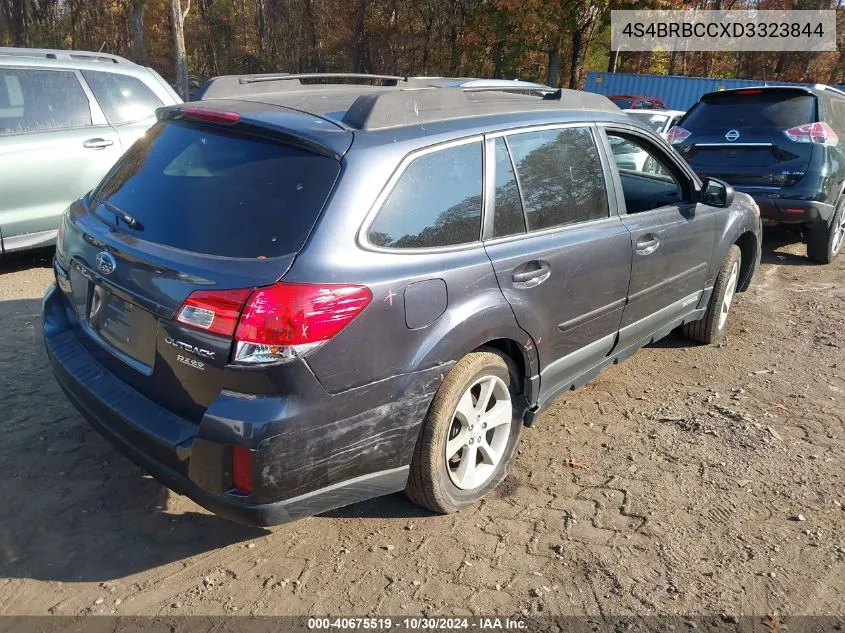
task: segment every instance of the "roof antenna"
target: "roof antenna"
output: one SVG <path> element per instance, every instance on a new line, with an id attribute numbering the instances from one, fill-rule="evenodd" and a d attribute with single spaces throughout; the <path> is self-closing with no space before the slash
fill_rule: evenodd
<path id="1" fill-rule="evenodd" d="M 105 47 L 106 42 L 105 39 L 98 51 L 100 53 L 102 52 L 104 47 Z"/>

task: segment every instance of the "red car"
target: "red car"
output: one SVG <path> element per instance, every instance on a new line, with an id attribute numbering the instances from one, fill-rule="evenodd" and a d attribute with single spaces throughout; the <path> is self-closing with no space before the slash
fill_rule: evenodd
<path id="1" fill-rule="evenodd" d="M 666 109 L 666 104 L 662 99 L 646 96 L 624 95 L 612 95 L 607 97 L 621 109 Z"/>

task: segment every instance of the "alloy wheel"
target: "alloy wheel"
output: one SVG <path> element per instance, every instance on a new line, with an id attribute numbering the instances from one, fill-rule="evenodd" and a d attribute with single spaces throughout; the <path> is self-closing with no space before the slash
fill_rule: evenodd
<path id="1" fill-rule="evenodd" d="M 729 278 L 727 283 L 719 317 L 718 329 L 721 330 L 725 325 L 728 315 L 735 293 L 738 279 L 739 263 L 735 261 L 732 266 Z"/>
<path id="2" fill-rule="evenodd" d="M 452 417 L 445 448 L 446 465 L 452 483 L 461 490 L 471 490 L 481 487 L 492 477 L 505 453 L 509 439 L 513 415 L 510 392 L 504 381 L 497 376 L 488 375 L 480 378 L 467 388 L 459 400 Z"/>

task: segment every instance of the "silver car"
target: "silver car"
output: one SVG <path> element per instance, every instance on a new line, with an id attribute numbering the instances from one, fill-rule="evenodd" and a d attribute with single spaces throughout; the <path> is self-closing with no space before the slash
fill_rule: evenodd
<path id="1" fill-rule="evenodd" d="M 123 153 L 155 123 L 155 108 L 182 102 L 177 94 L 155 71 L 114 55 L 77 51 L 15 48 L 0 48 L 0 170 L 3 194 L 0 198 L 0 254 L 49 245 L 55 240 L 60 214 L 71 202 L 93 188 Z"/>

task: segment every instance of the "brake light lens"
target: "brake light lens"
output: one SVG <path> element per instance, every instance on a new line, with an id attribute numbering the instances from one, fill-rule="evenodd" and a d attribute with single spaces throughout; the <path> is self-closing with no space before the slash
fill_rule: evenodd
<path id="1" fill-rule="evenodd" d="M 278 283 L 272 286 L 255 289 L 244 308 L 235 336 L 237 342 L 235 362 L 250 364 L 272 363 L 292 359 L 314 349 L 335 336 L 363 311 L 372 302 L 372 293 L 366 286 L 327 284 L 296 284 Z"/>
<path id="2" fill-rule="evenodd" d="M 176 313 L 176 321 L 192 328 L 236 339 L 235 362 L 246 364 L 278 363 L 300 357 L 334 337 L 364 310 L 372 302 L 372 293 L 366 286 L 331 284 L 300 284 L 280 282 L 268 287 L 212 291 L 197 291 L 191 294 Z"/>
<path id="3" fill-rule="evenodd" d="M 197 291 L 191 294 L 178 311 L 176 320 L 184 325 L 229 337 L 233 335 L 243 306 L 252 289 L 238 289 L 236 290 L 208 291 Z"/>
<path id="4" fill-rule="evenodd" d="M 237 492 L 245 494 L 251 494 L 253 489 L 252 462 L 252 451 L 248 448 L 237 446 L 232 446 L 232 461 L 233 487 Z"/>
<path id="5" fill-rule="evenodd" d="M 674 126 L 667 132 L 667 141 L 672 145 L 677 145 L 681 143 L 688 138 L 692 134 L 687 130 L 678 126 Z"/>
<path id="6" fill-rule="evenodd" d="M 753 95 L 762 94 L 763 90 L 761 89 L 746 89 L 742 90 L 738 90 L 735 94 L 742 95 Z"/>
<path id="7" fill-rule="evenodd" d="M 178 109 L 184 117 L 216 123 L 231 125 L 237 124 L 241 118 L 238 113 L 225 111 L 211 110 L 213 109 L 191 106 L 184 106 Z"/>
<path id="8" fill-rule="evenodd" d="M 829 146 L 836 146 L 839 140 L 837 135 L 827 123 L 823 122 L 815 122 L 794 127 L 784 131 L 784 133 L 790 140 L 800 143 L 814 143 Z"/>

